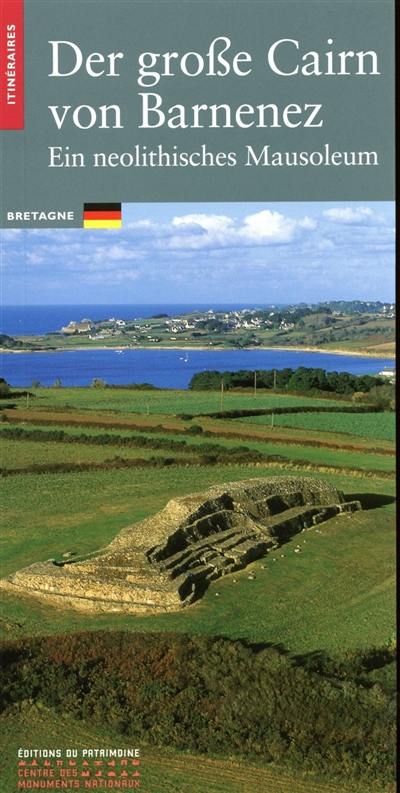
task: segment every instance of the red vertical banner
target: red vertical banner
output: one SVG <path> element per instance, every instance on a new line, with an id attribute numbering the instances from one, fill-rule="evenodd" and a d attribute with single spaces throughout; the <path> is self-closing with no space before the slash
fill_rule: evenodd
<path id="1" fill-rule="evenodd" d="M 24 0 L 0 0 L 0 130 L 16 130 L 24 128 Z"/>

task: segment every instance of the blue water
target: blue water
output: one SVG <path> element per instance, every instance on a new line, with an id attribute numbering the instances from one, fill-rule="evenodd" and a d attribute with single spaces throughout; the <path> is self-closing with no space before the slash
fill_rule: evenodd
<path id="1" fill-rule="evenodd" d="M 94 321 L 113 317 L 123 319 L 147 318 L 163 312 L 172 316 L 193 311 L 204 311 L 208 309 L 223 311 L 245 308 L 255 308 L 254 304 L 200 304 L 141 304 L 75 305 L 33 306 L 1 306 L 0 311 L 0 333 L 11 335 L 37 335 L 59 330 L 71 321 L 79 321 L 85 317 Z"/>
<path id="2" fill-rule="evenodd" d="M 14 386 L 30 386 L 35 379 L 45 386 L 52 385 L 56 378 L 60 378 L 64 386 L 88 386 L 94 378 L 100 378 L 111 384 L 143 383 L 147 382 L 160 387 L 177 388 L 186 388 L 193 374 L 207 369 L 218 370 L 233 370 L 248 369 L 253 370 L 303 366 L 324 368 L 328 371 L 346 371 L 356 374 L 377 373 L 386 366 L 393 367 L 393 360 L 345 356 L 323 353 L 271 350 L 196 350 L 186 353 L 180 350 L 127 350 L 119 354 L 114 350 L 94 350 L 39 353 L 4 353 L 0 355 L 0 375 Z"/>
<path id="3" fill-rule="evenodd" d="M 97 350 L 38 353 L 0 354 L 0 375 L 14 386 L 30 386 L 35 379 L 47 386 L 52 385 L 56 378 L 60 378 L 64 386 L 87 385 L 95 378 L 100 378 L 111 384 L 141 383 L 147 382 L 160 387 L 186 388 L 193 374 L 208 369 L 227 370 L 252 369 L 264 369 L 305 366 L 322 368 L 331 371 L 346 371 L 356 374 L 375 373 L 394 363 L 390 360 L 302 352 L 271 350 L 205 350 L 189 351 L 187 362 L 185 352 L 177 350 L 127 350 L 120 354 L 112 350 Z M 29 306 L 2 306 L 0 313 L 0 332 L 12 335 L 37 335 L 57 330 L 72 320 L 78 321 L 84 318 L 98 320 L 110 317 L 129 319 L 151 316 L 162 313 L 173 316 L 191 311 L 212 309 L 225 311 L 247 307 L 254 308 L 254 304 L 212 304 L 136 304 Z"/>

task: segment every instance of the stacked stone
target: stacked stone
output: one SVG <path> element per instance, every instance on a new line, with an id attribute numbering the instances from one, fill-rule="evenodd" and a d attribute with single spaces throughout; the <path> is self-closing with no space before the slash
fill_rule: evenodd
<path id="1" fill-rule="evenodd" d="M 206 491 L 171 500 L 161 512 L 120 532 L 108 547 L 86 558 L 58 562 L 54 560 L 34 564 L 0 581 L 0 586 L 23 595 L 31 595 L 53 603 L 87 611 L 131 613 L 169 611 L 191 603 L 201 596 L 211 581 L 245 567 L 297 533 L 332 518 L 341 513 L 362 509 L 359 501 L 346 502 L 342 493 L 327 482 L 313 478 L 291 477 L 269 477 L 215 486 Z"/>

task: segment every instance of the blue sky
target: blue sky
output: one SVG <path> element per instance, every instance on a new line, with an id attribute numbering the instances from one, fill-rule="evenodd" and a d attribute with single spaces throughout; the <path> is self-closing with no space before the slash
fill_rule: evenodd
<path id="1" fill-rule="evenodd" d="M 2 304 L 153 303 L 232 302 L 248 303 L 307 302 L 332 299 L 394 300 L 394 204 L 379 202 L 307 203 L 216 203 L 124 204 L 123 209 L 123 228 L 118 230 L 48 229 L 2 230 Z"/>

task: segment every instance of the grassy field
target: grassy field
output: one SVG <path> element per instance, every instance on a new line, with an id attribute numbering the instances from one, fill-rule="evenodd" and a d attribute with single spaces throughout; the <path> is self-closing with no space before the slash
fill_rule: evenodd
<path id="1" fill-rule="evenodd" d="M 395 454 L 395 449 L 393 441 L 363 437 L 349 433 L 333 432 L 325 432 L 297 427 L 286 427 L 268 424 L 255 423 L 237 419 L 233 420 L 210 419 L 194 420 L 201 424 L 205 431 L 210 431 L 214 434 L 246 440 L 248 438 L 256 440 L 267 440 L 273 443 L 284 443 L 290 445 L 300 445 L 329 448 L 344 449 L 375 454 L 381 452 Z"/>
<path id="2" fill-rule="evenodd" d="M 70 610 L 61 611 L 35 601 L 4 597 L 3 626 L 6 634 L 54 632 L 89 627 L 124 628 L 130 630 L 173 630 L 215 633 L 252 640 L 283 643 L 289 650 L 296 653 L 326 648 L 331 652 L 385 642 L 393 632 L 393 523 L 392 484 L 383 480 L 333 476 L 327 477 L 348 494 L 377 493 L 385 504 L 352 516 L 341 516 L 331 522 L 321 534 L 308 531 L 302 554 L 294 554 L 290 542 L 281 558 L 281 550 L 269 555 L 265 569 L 255 562 L 256 579 L 250 582 L 245 571 L 215 583 L 195 607 L 175 614 L 140 617 L 91 617 L 89 625 L 88 618 Z M 87 553 L 108 543 L 120 527 L 137 521 L 162 507 L 169 497 L 205 488 L 213 483 L 266 475 L 263 470 L 237 466 L 212 468 L 175 468 L 158 470 L 154 481 L 147 470 L 89 472 L 23 477 L 16 476 L 7 481 L 3 512 L 3 569 L 4 575 L 35 561 L 61 556 L 65 552 Z M 379 557 L 377 553 L 377 528 L 379 524 Z M 215 591 L 221 592 L 221 597 L 215 599 Z M 29 522 L 25 514 L 29 503 Z M 285 471 L 272 472 L 282 476 Z"/>
<path id="3" fill-rule="evenodd" d="M 295 554 L 293 541 L 250 566 L 256 577 L 249 579 L 249 568 L 215 582 L 196 605 L 175 613 L 142 616 L 86 615 L 3 592 L 0 610 L 0 634 L 9 638 L 97 629 L 191 633 L 224 636 L 277 645 L 296 657 L 322 651 L 339 658 L 345 651 L 384 645 L 392 640 L 394 632 L 394 490 L 392 414 L 300 414 L 275 417 L 275 428 L 268 426 L 269 416 L 245 420 L 196 420 L 210 436 L 188 434 L 189 423 L 176 418 L 175 413 L 218 410 L 220 397 L 217 393 L 53 388 L 39 390 L 26 411 L 26 399 L 18 400 L 16 409 L 7 411 L 8 420 L 0 425 L 2 466 L 24 468 L 40 462 L 103 462 L 117 456 L 128 459 L 170 455 L 196 459 L 204 443 L 221 445 L 229 455 L 237 446 L 285 457 L 287 462 L 265 465 L 240 463 L 142 468 L 20 474 L 2 480 L 1 549 L 2 577 L 32 563 L 71 552 L 84 554 L 105 546 L 120 529 L 160 510 L 171 497 L 202 490 L 216 483 L 275 475 L 317 476 L 333 483 L 349 497 L 362 499 L 363 512 L 340 516 L 301 535 L 301 553 Z M 310 777 L 299 778 L 274 767 L 262 768 L 230 759 L 200 758 L 144 747 L 143 788 L 150 793 L 223 793 L 247 793 L 257 788 L 268 793 L 367 793 L 366 788 L 337 785 Z M 34 714 L 36 745 L 107 745 L 124 745 L 122 739 L 93 732 L 82 724 L 62 719 L 43 710 Z M 6 793 L 14 793 L 15 763 L 10 757 L 10 748 L 32 742 L 32 712 L 3 715 L 0 730 L 8 750 L 4 776 Z M 228 393 L 224 408 L 328 404 L 326 400 L 274 395 L 261 397 Z M 5 438 L 2 429 L 53 430 L 52 420 L 71 437 L 84 433 L 94 439 L 85 443 Z M 118 445 L 118 437 L 141 438 L 147 436 L 153 443 L 183 440 L 188 444 L 180 451 Z M 105 432 L 116 437 L 115 445 L 96 445 L 96 436 Z M 370 785 L 368 792 L 387 793 Z M 392 670 L 378 670 L 376 679 Z"/>
<path id="4" fill-rule="evenodd" d="M 4 468 L 17 468 L 24 464 L 28 466 L 30 462 L 42 463 L 61 462 L 99 462 L 117 457 L 128 458 L 148 458 L 152 456 L 164 457 L 169 454 L 174 456 L 192 458 L 195 462 L 200 454 L 208 454 L 214 450 L 229 453 L 238 448 L 258 452 L 264 455 L 266 463 L 268 456 L 280 455 L 290 465 L 303 465 L 345 468 L 352 470 L 374 470 L 388 472 L 393 472 L 393 458 L 389 455 L 364 452 L 361 456 L 358 450 L 332 449 L 322 446 L 314 448 L 303 444 L 299 441 L 296 445 L 281 443 L 273 440 L 247 439 L 240 443 L 236 438 L 192 436 L 177 432 L 173 435 L 160 432 L 153 432 L 148 435 L 144 433 L 131 433 L 121 438 L 128 437 L 133 446 L 121 445 L 108 445 L 100 446 L 88 441 L 85 445 L 78 443 L 73 444 L 51 441 L 41 443 L 22 439 L 15 441 L 3 440 L 4 450 Z M 64 430 L 70 438 L 82 433 L 72 432 L 68 429 Z M 183 443 L 182 448 L 175 448 L 172 443 L 177 441 Z M 145 448 L 139 443 L 147 439 L 150 448 Z M 100 433 L 93 432 L 88 437 L 96 438 Z M 163 449 L 156 449 L 159 442 L 163 444 Z M 45 430 L 40 427 L 44 435 Z"/>
<path id="5" fill-rule="evenodd" d="M 28 410 L 20 408 L 3 410 L 3 429 L 21 425 L 28 430 L 40 427 L 45 431 L 54 427 L 72 434 L 98 435 L 104 433 L 125 437 L 139 433 L 154 432 L 169 432 L 169 438 L 189 431 L 189 437 L 193 437 L 190 429 L 201 426 L 204 431 L 203 439 L 208 437 L 218 443 L 221 437 L 234 438 L 239 442 L 251 440 L 292 445 L 299 445 L 349 450 L 364 453 L 395 453 L 393 441 L 363 437 L 347 433 L 329 432 L 299 428 L 271 427 L 271 424 L 251 423 L 237 419 L 233 420 L 216 418 L 195 418 L 193 422 L 183 420 L 175 416 L 155 414 L 150 415 L 136 414 L 125 416 L 116 413 L 75 410 Z"/>
<path id="6" fill-rule="evenodd" d="M 204 439 L 200 436 L 196 436 L 192 439 L 186 435 L 182 435 L 177 432 L 173 436 L 178 440 L 186 440 L 188 446 L 194 449 L 200 449 L 205 442 L 216 443 L 229 450 L 239 446 L 244 446 L 251 450 L 259 451 L 266 455 L 281 455 L 291 460 L 295 464 L 300 460 L 304 460 L 316 465 L 345 467 L 349 468 L 374 469 L 385 471 L 393 471 L 393 460 L 390 456 L 364 453 L 361 455 L 352 451 L 332 450 L 325 447 L 317 448 L 307 447 L 300 444 L 292 445 L 271 441 L 245 439 L 242 443 L 235 438 L 216 437 Z M 167 438 L 170 436 L 154 433 L 151 438 Z"/>
<path id="7" fill-rule="evenodd" d="M 393 787 L 361 784 L 335 784 L 310 774 L 293 774 L 272 764 L 265 768 L 236 759 L 224 760 L 184 753 L 170 752 L 149 746 L 140 746 L 141 789 L 149 793 L 224 793 L 254 793 L 255 788 L 265 793 L 352 793 L 392 793 Z M 3 758 L 10 755 L 16 758 L 18 748 L 31 745 L 33 721 L 35 725 L 35 746 L 47 746 L 51 735 L 51 745 L 63 749 L 71 747 L 71 735 L 75 736 L 72 745 L 79 751 L 84 748 L 104 746 L 132 748 L 132 744 L 120 736 L 79 723 L 66 716 L 55 715 L 49 710 L 28 705 L 22 712 L 10 714 L 0 719 L 0 747 Z M 4 793 L 17 793 L 16 773 L 17 759 L 10 763 L 1 763 L 2 781 Z"/>
<path id="8" fill-rule="evenodd" d="M 212 391 L 136 390 L 112 388 L 66 388 L 29 388 L 32 394 L 31 407 L 35 409 L 44 408 L 55 408 L 59 409 L 72 408 L 76 410 L 109 411 L 125 414 L 136 413 L 164 414 L 195 413 L 211 412 L 220 410 L 221 402 L 220 394 Z M 223 399 L 223 410 L 260 408 L 277 406 L 322 405 L 342 405 L 351 403 L 333 398 L 312 398 L 282 394 L 263 394 L 259 392 L 256 398 L 251 392 L 245 391 L 241 393 L 225 393 Z"/>
<path id="9" fill-rule="evenodd" d="M 391 412 L 358 414 L 336 413 L 305 413 L 281 415 L 274 415 L 274 426 L 299 428 L 357 436 L 372 439 L 379 439 L 394 441 L 396 429 L 395 424 L 395 414 Z M 241 420 L 247 423 L 267 426 L 271 425 L 271 415 L 249 417 Z"/>
<path id="10" fill-rule="evenodd" d="M 305 414 L 300 417 L 318 421 L 311 433 L 320 446 L 309 446 L 307 428 L 299 428 L 300 437 L 294 437 L 295 430 L 281 429 L 288 436 L 278 441 L 267 427 L 241 420 L 203 420 L 204 429 L 212 427 L 212 438 L 186 433 L 189 424 L 173 418 L 173 410 L 179 409 L 180 392 L 137 392 L 120 389 L 38 389 L 33 415 L 57 418 L 60 407 L 65 422 L 76 420 L 76 415 L 95 422 L 107 416 L 107 434 L 116 436 L 116 445 L 2 439 L 2 465 L 17 468 L 40 462 L 100 462 L 118 457 L 129 459 L 168 455 L 165 449 L 117 446 L 118 437 L 134 440 L 146 436 L 152 444 L 185 441 L 183 449 L 169 452 L 175 457 L 198 458 L 204 444 L 217 444 L 229 454 L 238 445 L 269 455 L 281 455 L 286 461 L 276 465 L 230 465 L 104 470 L 16 475 L 4 481 L 2 522 L 3 574 L 7 574 L 31 563 L 71 551 L 84 554 L 106 545 L 119 529 L 161 509 L 170 497 L 204 489 L 217 482 L 290 473 L 324 476 L 347 493 L 379 494 L 375 507 L 350 518 L 341 517 L 331 523 L 324 535 L 308 534 L 307 553 L 294 557 L 291 552 L 260 569 L 251 585 L 243 572 L 234 584 L 231 576 L 217 584 L 224 597 L 215 600 L 215 584 L 200 604 L 182 614 L 130 619 L 101 617 L 92 624 L 133 628 L 196 630 L 284 643 L 292 652 L 322 648 L 336 649 L 387 640 L 392 619 L 391 536 L 393 482 L 387 477 L 393 474 L 393 456 L 374 453 L 374 426 L 389 428 L 393 421 L 393 414 Z M 17 622 L 17 633 L 61 630 L 65 627 L 84 626 L 87 620 L 75 614 L 7 597 L 3 626 L 8 636 Z M 359 447 L 344 449 L 329 447 L 332 437 L 358 442 L 353 423 L 358 420 L 369 427 L 372 447 L 362 445 L 368 441 L 358 438 Z M 146 411 L 134 417 L 151 422 L 152 433 L 129 431 L 118 426 L 128 408 Z M 214 392 L 187 393 L 193 410 L 207 410 L 218 397 Z M 76 427 L 67 423 L 56 426 L 72 437 L 83 433 L 94 439 L 105 430 L 90 426 Z M 323 429 L 319 423 L 331 418 L 349 420 L 346 426 L 350 434 Z M 9 419 L 0 430 L 19 426 L 26 430 L 51 431 L 52 426 L 33 422 L 13 425 Z M 281 404 L 308 404 L 306 398 L 273 395 L 265 399 Z M 255 402 L 247 393 L 229 395 L 230 402 L 238 408 Z M 10 416 L 30 415 L 22 398 Z M 255 433 L 255 437 L 240 438 L 240 430 Z M 309 604 L 317 602 L 311 595 L 317 589 L 318 612 Z M 280 592 L 290 593 L 290 609 Z M 380 555 L 375 557 L 378 530 Z M 151 413 L 147 418 L 147 398 L 151 403 Z M 224 437 L 228 429 L 239 437 Z M 346 603 L 360 603 L 348 610 Z M 327 550 L 326 560 L 317 557 Z M 311 399 L 310 405 L 326 401 Z M 360 585 L 364 594 L 358 601 Z M 272 613 L 267 604 L 274 602 Z M 160 429 L 169 425 L 169 433 Z"/>
<path id="11" fill-rule="evenodd" d="M 62 443 L 42 443 L 38 442 L 2 440 L 2 451 L 4 456 L 2 460 L 2 466 L 6 469 L 22 468 L 34 464 L 73 463 L 79 464 L 93 462 L 98 463 L 123 457 L 125 459 L 148 459 L 154 457 L 166 457 L 167 451 L 155 449 L 123 447 L 110 445 L 105 446 Z M 174 451 L 174 456 L 187 457 L 189 453 Z"/>

